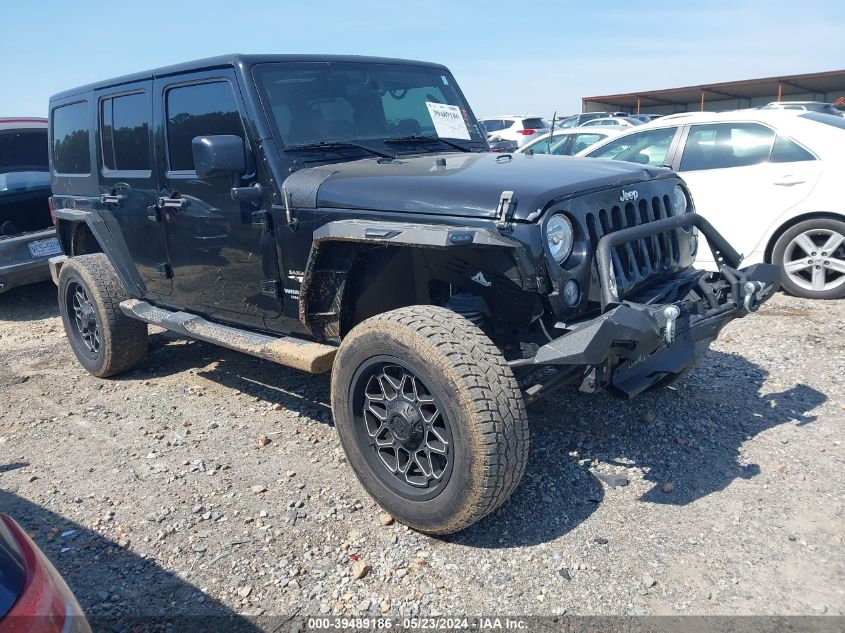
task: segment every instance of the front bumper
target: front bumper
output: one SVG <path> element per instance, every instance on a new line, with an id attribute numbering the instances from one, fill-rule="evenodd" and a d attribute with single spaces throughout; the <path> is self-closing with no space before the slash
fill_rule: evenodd
<path id="1" fill-rule="evenodd" d="M 704 353 L 723 327 L 732 320 L 755 311 L 778 290 L 780 283 L 779 269 L 774 265 L 760 264 L 737 270 L 741 258 L 707 221 L 694 213 L 620 230 L 602 237 L 597 247 L 596 261 L 602 294 L 602 313 L 597 317 L 565 327 L 566 334 L 540 347 L 533 359 L 515 364 L 553 365 L 586 368 L 581 378 L 582 391 L 608 390 L 616 395 L 630 398 L 655 385 L 670 382 L 685 372 Z M 679 291 L 671 303 L 638 303 L 619 296 L 612 267 L 610 248 L 653 234 L 694 225 L 699 228 L 714 251 L 718 251 L 724 262 L 718 274 L 689 270 L 679 276 Z"/>

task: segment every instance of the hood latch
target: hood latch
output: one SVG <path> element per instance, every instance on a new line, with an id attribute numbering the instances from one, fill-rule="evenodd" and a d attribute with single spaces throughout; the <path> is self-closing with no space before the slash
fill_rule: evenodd
<path id="1" fill-rule="evenodd" d="M 509 217 L 515 192 L 506 190 L 501 193 L 497 209 L 497 227 L 500 231 L 508 229 L 509 223 Z"/>

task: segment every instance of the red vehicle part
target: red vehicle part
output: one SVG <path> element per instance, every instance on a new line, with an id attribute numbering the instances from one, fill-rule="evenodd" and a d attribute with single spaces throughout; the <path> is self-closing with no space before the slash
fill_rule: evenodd
<path id="1" fill-rule="evenodd" d="M 28 535 L 10 517 L 0 514 L 0 519 L 13 537 L 23 561 L 26 574 L 26 578 L 20 594 L 11 608 L 0 621 L 0 633 L 91 633 L 91 629 L 72 592 L 55 568 Z"/>

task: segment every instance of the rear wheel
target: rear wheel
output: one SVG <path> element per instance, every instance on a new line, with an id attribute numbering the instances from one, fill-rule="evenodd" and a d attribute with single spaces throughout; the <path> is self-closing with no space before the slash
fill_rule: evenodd
<path id="1" fill-rule="evenodd" d="M 103 253 L 73 257 L 67 260 L 62 267 L 58 278 L 59 307 L 68 341 L 78 360 L 92 374 L 99 377 L 105 377 L 127 371 L 143 360 L 147 351 L 147 324 L 123 315 L 118 304 L 129 297 L 123 289 L 110 262 Z"/>
<path id="2" fill-rule="evenodd" d="M 462 530 L 503 504 L 516 487 L 524 471 L 528 452 L 528 423 L 521 392 L 510 368 L 487 336 L 471 322 L 447 309 L 430 306 L 416 306 L 387 312 L 362 322 L 346 336 L 335 359 L 332 380 L 332 408 L 341 442 L 358 479 L 379 504 L 399 521 L 425 533 L 444 534 Z"/>
<path id="3" fill-rule="evenodd" d="M 791 294 L 800 297 L 815 299 L 837 299 L 845 297 L 845 222 L 832 219 L 823 218 L 803 221 L 787 229 L 778 239 L 772 252 L 772 261 L 781 267 L 781 286 Z"/>

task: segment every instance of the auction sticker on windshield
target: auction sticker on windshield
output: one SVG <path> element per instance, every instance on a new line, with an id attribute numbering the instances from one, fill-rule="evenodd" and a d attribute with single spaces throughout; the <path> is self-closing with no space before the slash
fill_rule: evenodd
<path id="1" fill-rule="evenodd" d="M 460 107 L 452 105 L 426 102 L 428 110 L 434 124 L 437 135 L 442 138 L 450 138 L 470 140 L 471 136 L 464 120 Z"/>

